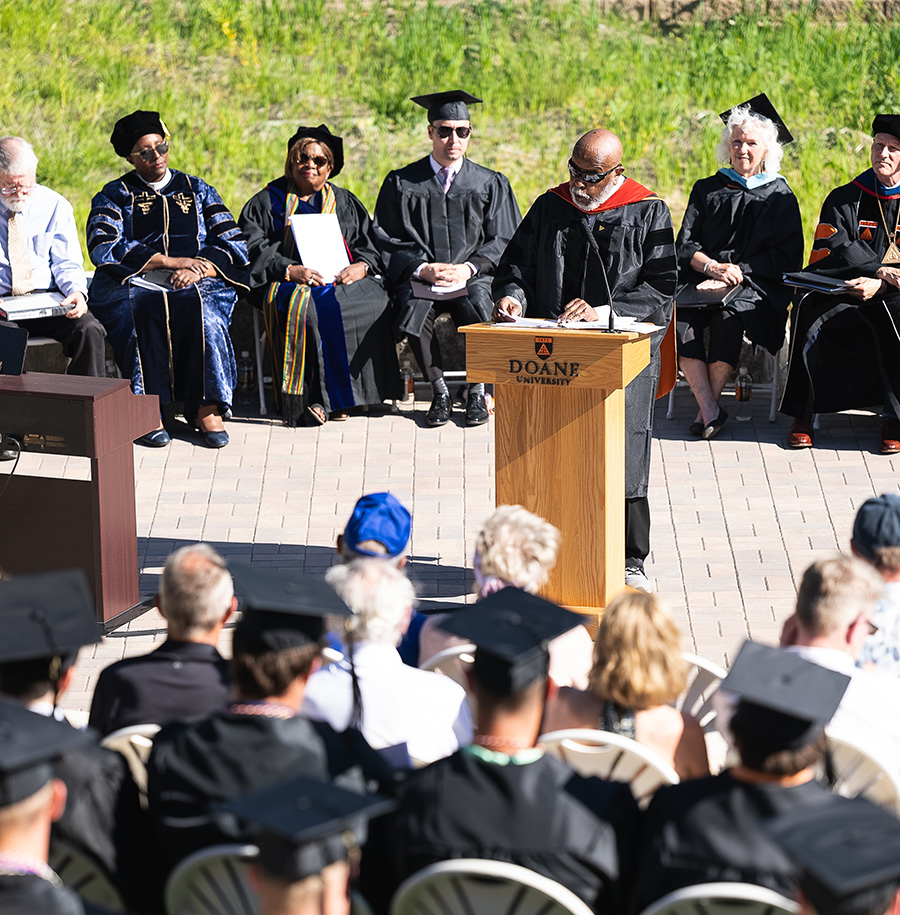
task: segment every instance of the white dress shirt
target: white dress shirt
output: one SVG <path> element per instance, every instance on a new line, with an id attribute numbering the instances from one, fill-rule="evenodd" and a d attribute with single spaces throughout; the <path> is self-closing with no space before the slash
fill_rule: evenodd
<path id="1" fill-rule="evenodd" d="M 24 212 L 28 248 L 32 269 L 32 282 L 35 289 L 56 289 L 65 297 L 75 292 L 88 293 L 82 253 L 72 207 L 66 199 L 47 187 L 36 184 L 28 196 L 26 208 Z M 8 257 L 8 223 L 11 213 L 0 203 L 0 296 L 10 296 L 12 287 L 12 273 Z"/>
<path id="2" fill-rule="evenodd" d="M 363 715 L 360 729 L 369 745 L 378 750 L 405 745 L 409 757 L 418 763 L 428 763 L 450 755 L 472 739 L 472 721 L 464 690 L 449 678 L 405 665 L 392 645 L 368 642 L 354 646 L 354 661 L 362 702 Z M 301 714 L 312 719 L 325 721 L 339 732 L 348 728 L 352 712 L 352 685 L 349 663 L 346 658 L 313 674 L 307 685 Z"/>

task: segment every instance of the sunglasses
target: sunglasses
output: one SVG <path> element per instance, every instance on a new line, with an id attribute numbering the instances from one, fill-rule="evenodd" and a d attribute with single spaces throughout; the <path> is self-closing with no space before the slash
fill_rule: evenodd
<path id="1" fill-rule="evenodd" d="M 132 154 L 138 156 L 145 162 L 149 163 L 153 161 L 158 157 L 165 156 L 169 150 L 169 143 L 165 141 L 154 147 L 149 147 Z"/>
<path id="2" fill-rule="evenodd" d="M 472 131 L 472 127 L 466 126 L 451 127 L 444 125 L 439 126 L 431 125 L 441 139 L 448 139 L 455 132 L 460 139 L 465 139 L 469 137 Z"/>
<path id="3" fill-rule="evenodd" d="M 318 169 L 320 169 L 328 165 L 328 161 L 326 157 L 322 156 L 313 156 L 306 153 L 301 153 L 294 159 L 294 164 L 303 165 L 310 163 Z"/>
<path id="4" fill-rule="evenodd" d="M 616 169 L 620 167 L 621 163 L 602 173 L 585 172 L 576 166 L 571 159 L 568 162 L 568 169 L 571 177 L 582 181 L 586 184 L 596 184 L 603 180 Z"/>

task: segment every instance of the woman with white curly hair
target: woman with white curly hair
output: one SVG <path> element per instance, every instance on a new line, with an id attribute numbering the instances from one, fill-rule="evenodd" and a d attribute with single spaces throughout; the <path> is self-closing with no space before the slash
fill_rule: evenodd
<path id="1" fill-rule="evenodd" d="M 782 274 L 801 268 L 803 245 L 801 216 L 797 201 L 780 170 L 784 145 L 793 139 L 765 94 L 723 114 L 725 124 L 717 153 L 728 165 L 694 184 L 676 243 L 680 280 L 700 290 L 723 290 L 738 286 L 737 294 L 723 306 L 676 307 L 679 365 L 698 403 L 698 414 L 690 426 L 691 433 L 709 440 L 723 427 L 728 415 L 717 401 L 739 360 L 743 335 L 775 355 L 783 344 L 791 288 L 782 284 Z M 708 344 L 703 340 L 708 329 Z"/>

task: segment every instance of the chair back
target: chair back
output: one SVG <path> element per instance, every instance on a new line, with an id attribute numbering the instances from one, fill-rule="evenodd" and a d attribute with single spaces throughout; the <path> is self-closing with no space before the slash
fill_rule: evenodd
<path id="1" fill-rule="evenodd" d="M 433 655 L 419 665 L 420 669 L 439 673 L 450 678 L 465 690 L 471 715 L 474 721 L 477 713 L 477 706 L 475 698 L 470 689 L 466 676 L 466 672 L 473 663 L 476 646 L 469 642 L 449 647 Z"/>
<path id="2" fill-rule="evenodd" d="M 115 751 L 124 756 L 140 793 L 142 805 L 146 808 L 147 779 L 147 764 L 155 735 L 160 729 L 159 725 L 149 723 L 122 728 L 107 735 L 101 740 L 101 746 Z"/>
<path id="3" fill-rule="evenodd" d="M 719 730 L 719 724 L 714 697 L 722 680 L 727 672 L 718 665 L 699 656 L 686 652 L 682 652 L 682 657 L 689 666 L 687 686 L 674 703 L 674 707 L 692 716 L 701 726 L 705 740 L 708 760 L 712 774 L 716 774 L 726 766 L 729 747 L 728 741 Z"/>
<path id="4" fill-rule="evenodd" d="M 80 851 L 55 836 L 51 836 L 48 863 L 53 870 L 60 878 L 65 886 L 75 892 L 85 901 L 113 912 L 124 912 L 124 903 L 117 889 L 112 882 L 107 872 Z"/>
<path id="5" fill-rule="evenodd" d="M 767 888 L 751 884 L 741 883 L 717 882 L 696 885 L 677 890 L 664 896 L 646 908 L 640 915 L 795 915 L 800 910 L 795 902 Z"/>
<path id="6" fill-rule="evenodd" d="M 900 785 L 887 766 L 869 752 L 845 740 L 827 735 L 827 746 L 833 778 L 833 791 L 845 797 L 861 796 L 883 807 L 896 815 L 900 816 Z"/>
<path id="7" fill-rule="evenodd" d="M 525 915 L 591 915 L 592 909 L 570 890 L 553 880 L 520 866 L 504 862 L 476 859 L 459 859 L 436 863 L 412 875 L 397 890 L 390 904 L 390 915 Z"/>
<path id="8" fill-rule="evenodd" d="M 251 845 L 223 844 L 203 849 L 189 856 L 177 865 L 167 880 L 165 888 L 165 910 L 168 915 L 259 915 L 258 899 L 249 884 L 246 865 L 258 855 L 258 847 Z"/>
<path id="9" fill-rule="evenodd" d="M 565 761 L 581 775 L 628 783 L 638 803 L 642 808 L 647 806 L 653 794 L 662 785 L 677 784 L 680 780 L 673 767 L 655 752 L 629 738 L 613 733 L 591 729 L 566 729 L 545 734 L 538 738 L 547 752 Z"/>

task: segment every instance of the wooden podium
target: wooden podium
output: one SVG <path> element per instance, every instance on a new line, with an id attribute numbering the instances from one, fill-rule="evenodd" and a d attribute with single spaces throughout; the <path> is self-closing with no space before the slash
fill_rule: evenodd
<path id="1" fill-rule="evenodd" d="M 126 380 L 37 373 L 0 377 L 0 432 L 17 438 L 26 452 L 90 457 L 90 481 L 29 476 L 18 471 L 9 479 L 12 462 L 0 464 L 0 516 L 3 520 L 3 535 L 0 541 L 0 569 L 14 575 L 77 567 L 84 569 L 97 602 L 98 617 L 108 629 L 126 619 L 115 620 L 139 603 L 133 440 L 159 425 L 159 399 L 154 395 L 134 396 Z"/>
<path id="2" fill-rule="evenodd" d="M 466 368 L 468 380 L 495 384 L 495 417 L 496 505 L 519 504 L 552 522 L 563 534 L 558 562 L 543 593 L 550 600 L 587 614 L 597 614 L 624 585 L 624 388 L 650 361 L 650 336 L 634 333 L 609 334 L 592 330 L 537 329 L 484 323 L 459 328 L 466 336 Z"/>

